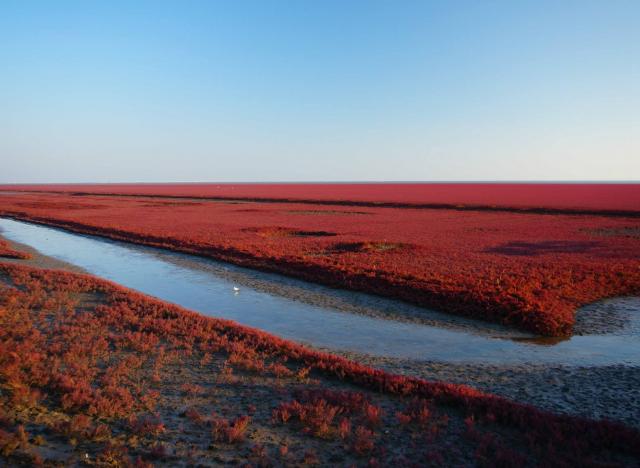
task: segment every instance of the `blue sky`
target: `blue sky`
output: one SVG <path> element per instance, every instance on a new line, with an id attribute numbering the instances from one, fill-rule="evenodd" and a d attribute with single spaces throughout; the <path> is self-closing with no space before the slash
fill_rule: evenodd
<path id="1" fill-rule="evenodd" d="M 0 182 L 242 181 L 462 180 L 640 180 L 640 1 L 576 1 L 251 1 L 47 2 L 0 1 Z"/>

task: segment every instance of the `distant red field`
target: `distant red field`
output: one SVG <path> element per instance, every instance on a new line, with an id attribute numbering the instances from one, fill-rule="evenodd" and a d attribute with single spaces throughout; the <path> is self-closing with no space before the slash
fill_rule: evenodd
<path id="1" fill-rule="evenodd" d="M 640 294 L 640 219 L 636 216 L 616 216 L 444 209 L 335 206 L 326 204 L 231 202 L 159 198 L 31 193 L 0 195 L 0 215 L 62 227 L 70 230 L 206 256 L 250 267 L 284 274 L 337 287 L 365 291 L 452 313 L 475 317 L 547 335 L 558 336 L 571 334 L 576 309 L 580 306 L 606 297 Z"/>
<path id="2" fill-rule="evenodd" d="M 625 212 L 640 212 L 640 184 L 587 184 L 537 183 L 525 184 L 503 183 L 382 183 L 360 184 L 345 183 L 293 184 L 211 184 L 63 184 L 41 185 L 10 185 L 0 186 L 4 190 L 54 191 L 71 193 L 115 194 L 233 199 L 296 201 L 354 204 L 418 205 L 436 207 L 497 208 L 513 208 L 517 209 Z"/>

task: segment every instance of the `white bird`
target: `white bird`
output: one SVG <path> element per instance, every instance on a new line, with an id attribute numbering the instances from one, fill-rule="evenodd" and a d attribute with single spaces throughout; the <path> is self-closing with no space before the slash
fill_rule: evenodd
<path id="1" fill-rule="evenodd" d="M 241 289 L 235 286 L 233 288 L 234 292 L 238 293 L 240 290 Z"/>

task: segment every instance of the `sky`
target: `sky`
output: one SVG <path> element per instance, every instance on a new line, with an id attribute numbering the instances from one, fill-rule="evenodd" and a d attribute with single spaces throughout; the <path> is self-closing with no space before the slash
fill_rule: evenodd
<path id="1" fill-rule="evenodd" d="M 393 181 L 640 180 L 640 0 L 441 1 L 309 0 L 271 1 L 113 1 L 95 2 L 0 0 L 0 183 L 95 182 Z"/>

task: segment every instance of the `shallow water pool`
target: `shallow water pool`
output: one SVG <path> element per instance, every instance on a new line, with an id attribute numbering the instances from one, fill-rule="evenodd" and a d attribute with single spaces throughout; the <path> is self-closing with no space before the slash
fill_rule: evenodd
<path id="1" fill-rule="evenodd" d="M 638 338 L 640 298 L 618 298 L 592 305 L 579 313 L 584 317 L 592 313 L 605 321 L 615 321 L 618 326 L 604 334 L 575 336 L 563 341 L 535 340 L 529 335 L 476 321 L 455 318 L 402 303 L 365 294 L 337 290 L 276 275 L 259 272 L 194 256 L 72 233 L 60 229 L 0 218 L 0 229 L 6 238 L 32 247 L 43 254 L 75 265 L 90 273 L 139 291 L 210 316 L 227 318 L 290 339 L 317 347 L 389 357 L 448 362 L 473 362 L 493 364 L 540 363 L 592 366 L 617 364 L 640 365 L 640 342 Z"/>

